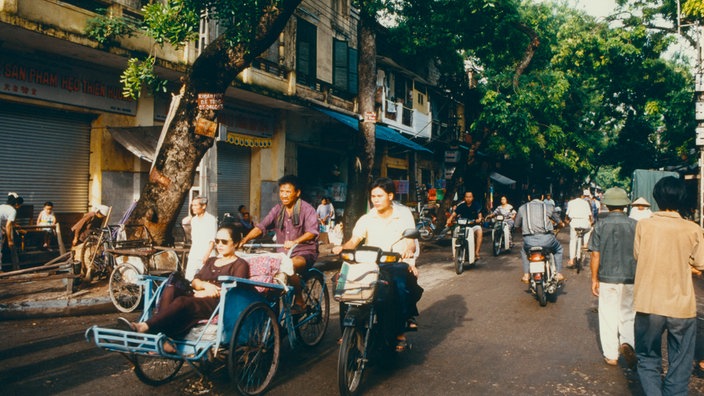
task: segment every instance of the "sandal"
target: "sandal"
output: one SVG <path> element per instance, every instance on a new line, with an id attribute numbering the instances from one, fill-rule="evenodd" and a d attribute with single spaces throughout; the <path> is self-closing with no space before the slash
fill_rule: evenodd
<path id="1" fill-rule="evenodd" d="M 416 318 L 410 318 L 407 320 L 406 327 L 406 331 L 418 331 L 418 325 L 415 319 Z"/>
<path id="2" fill-rule="evenodd" d="M 403 336 L 398 336 L 396 342 L 395 350 L 397 353 L 401 353 L 406 351 L 408 347 L 408 343 L 406 338 L 402 335 Z"/>

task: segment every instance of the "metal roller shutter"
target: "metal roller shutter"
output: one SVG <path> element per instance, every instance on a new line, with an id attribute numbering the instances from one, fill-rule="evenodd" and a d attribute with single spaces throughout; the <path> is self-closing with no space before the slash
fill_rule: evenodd
<path id="1" fill-rule="evenodd" d="M 222 220 L 224 213 L 228 212 L 235 215 L 239 206 L 243 204 L 249 208 L 250 204 L 250 197 L 249 193 L 250 185 L 250 174 L 251 152 L 249 147 L 236 146 L 225 142 L 217 142 L 218 176 L 218 218 Z"/>
<path id="2" fill-rule="evenodd" d="M 4 204 L 6 192 L 14 191 L 23 196 L 26 204 L 34 205 L 36 215 L 46 200 L 55 203 L 55 210 L 60 213 L 83 212 L 87 209 L 89 185 L 90 128 L 91 116 L 50 109 L 16 104 L 3 103 L 0 107 L 0 168 L 3 174 L 0 180 L 0 198 Z"/>

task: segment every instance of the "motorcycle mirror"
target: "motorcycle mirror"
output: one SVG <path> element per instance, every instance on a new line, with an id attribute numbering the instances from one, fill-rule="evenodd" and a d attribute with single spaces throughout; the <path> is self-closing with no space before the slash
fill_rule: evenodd
<path id="1" fill-rule="evenodd" d="M 420 237 L 420 233 L 418 229 L 414 228 L 409 228 L 405 230 L 404 230 L 402 234 L 403 238 L 417 239 Z"/>

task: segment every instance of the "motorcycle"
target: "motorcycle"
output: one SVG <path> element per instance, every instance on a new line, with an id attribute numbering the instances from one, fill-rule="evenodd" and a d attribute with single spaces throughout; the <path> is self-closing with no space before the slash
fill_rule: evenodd
<path id="1" fill-rule="evenodd" d="M 494 256 L 498 256 L 501 252 L 510 249 L 510 228 L 506 227 L 505 219 L 503 215 L 497 215 L 493 217 L 492 240 L 492 248 Z"/>
<path id="2" fill-rule="evenodd" d="M 562 287 L 562 283 L 556 279 L 557 273 L 553 254 L 547 248 L 539 247 L 531 247 L 527 253 L 529 262 L 529 271 L 530 275 L 529 282 L 529 286 L 531 293 L 535 295 L 541 307 L 546 305 L 549 298 L 554 301 L 558 289 Z"/>
<path id="3" fill-rule="evenodd" d="M 419 218 L 416 224 L 416 228 L 420 234 L 420 239 L 423 241 L 431 241 L 435 236 L 435 232 L 436 228 L 434 222 L 434 218 L 429 212 L 429 207 L 423 206 L 419 211 Z"/>
<path id="4" fill-rule="evenodd" d="M 345 250 L 340 253 L 343 263 L 334 296 L 337 301 L 344 303 L 347 308 L 342 324 L 343 332 L 338 359 L 338 387 L 341 395 L 358 395 L 364 372 L 369 362 L 376 359 L 380 360 L 393 355 L 397 342 L 396 337 L 406 325 L 405 320 L 400 313 L 391 278 L 386 271 L 389 266 L 400 262 L 401 258 L 398 253 L 384 251 L 375 247 L 363 246 L 353 250 Z M 404 231 L 402 238 L 418 238 L 418 232 L 415 228 Z"/>
<path id="5" fill-rule="evenodd" d="M 476 260 L 475 255 L 475 248 L 474 233 L 471 227 L 476 224 L 468 219 L 458 218 L 457 221 L 457 227 L 453 230 L 452 246 L 454 255 L 455 269 L 458 275 L 464 271 L 464 266 L 474 264 Z"/>

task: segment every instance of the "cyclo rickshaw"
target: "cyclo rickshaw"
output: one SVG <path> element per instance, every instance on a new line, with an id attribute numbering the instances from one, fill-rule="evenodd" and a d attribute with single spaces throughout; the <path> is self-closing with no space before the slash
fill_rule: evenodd
<path id="1" fill-rule="evenodd" d="M 182 339 L 174 339 L 162 334 L 152 334 L 95 326 L 90 327 L 85 334 L 87 340 L 106 350 L 121 353 L 133 364 L 136 376 L 146 384 L 156 386 L 172 380 L 186 361 L 204 376 L 224 365 L 234 389 L 245 395 L 255 395 L 264 391 L 270 383 L 278 368 L 282 336 L 286 335 L 292 348 L 301 343 L 310 347 L 317 345 L 322 339 L 327 328 L 329 316 L 329 294 L 322 272 L 312 267 L 302 277 L 303 295 L 306 307 L 302 314 L 292 314 L 291 309 L 294 303 L 293 287 L 280 282 L 272 283 L 255 280 L 225 276 L 218 278 L 222 282 L 219 305 L 208 320 L 196 326 Z M 167 278 L 141 274 L 139 281 L 143 284 L 145 307 L 139 321 L 146 321 L 154 311 Z M 251 264 L 260 257 L 267 257 L 265 253 L 241 256 Z M 249 248 L 270 248 L 283 246 L 272 244 L 249 244 Z M 166 342 L 175 347 L 177 353 L 168 353 L 163 349 Z M 150 287 L 157 282 L 158 288 Z M 254 287 L 240 287 L 247 284 Z"/>

